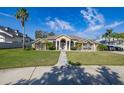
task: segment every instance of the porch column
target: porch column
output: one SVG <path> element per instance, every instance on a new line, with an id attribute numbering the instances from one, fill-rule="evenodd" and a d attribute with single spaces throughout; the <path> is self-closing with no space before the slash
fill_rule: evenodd
<path id="1" fill-rule="evenodd" d="M 83 47 L 84 47 L 82 42 L 81 51 L 83 51 Z"/>
<path id="2" fill-rule="evenodd" d="M 68 43 L 67 42 L 69 41 L 66 40 L 65 50 L 68 50 Z"/>
<path id="3" fill-rule="evenodd" d="M 75 40 L 74 42 L 74 48 L 75 46 Z"/>
<path id="4" fill-rule="evenodd" d="M 96 47 L 95 43 L 93 44 L 94 48 L 93 46 L 94 50 L 95 51 L 96 51 Z"/>
<path id="5" fill-rule="evenodd" d="M 69 43 L 69 49 L 70 51 L 71 42 L 70 40 Z"/>
<path id="6" fill-rule="evenodd" d="M 56 41 L 56 51 L 57 49 L 57 39 Z"/>
<path id="7" fill-rule="evenodd" d="M 59 49 L 57 50 L 60 50 L 61 49 L 60 44 L 60 39 L 59 42 Z"/>

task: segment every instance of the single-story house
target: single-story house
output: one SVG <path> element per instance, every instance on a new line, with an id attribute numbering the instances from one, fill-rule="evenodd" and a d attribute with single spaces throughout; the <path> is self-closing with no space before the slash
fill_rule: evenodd
<path id="1" fill-rule="evenodd" d="M 46 38 L 40 39 L 40 38 L 35 40 L 32 45 L 32 47 L 36 49 L 37 50 L 47 50 L 48 44 L 47 46 L 48 42 L 49 42 L 53 43 L 55 47 L 55 50 L 63 50 L 67 51 L 72 50 L 89 50 L 96 51 L 97 43 L 95 41 L 91 40 L 83 39 L 77 36 L 60 35 L 56 36 L 49 36 Z"/>

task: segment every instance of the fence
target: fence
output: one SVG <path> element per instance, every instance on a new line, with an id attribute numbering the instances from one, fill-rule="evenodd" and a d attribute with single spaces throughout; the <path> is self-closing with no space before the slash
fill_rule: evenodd
<path id="1" fill-rule="evenodd" d="M 0 42 L 0 49 L 4 49 L 7 48 L 5 49 L 10 48 L 21 48 L 22 47 L 22 43 L 6 43 Z"/>

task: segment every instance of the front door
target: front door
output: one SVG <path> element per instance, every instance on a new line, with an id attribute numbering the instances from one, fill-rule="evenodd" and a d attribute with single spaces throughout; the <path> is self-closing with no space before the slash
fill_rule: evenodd
<path id="1" fill-rule="evenodd" d="M 61 39 L 60 46 L 61 50 L 65 50 L 66 48 L 65 49 L 66 45 L 66 40 L 65 39 Z"/>

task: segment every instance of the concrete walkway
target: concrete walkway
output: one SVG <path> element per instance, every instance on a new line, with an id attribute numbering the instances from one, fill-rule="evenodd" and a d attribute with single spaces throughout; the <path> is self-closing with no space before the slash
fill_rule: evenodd
<path id="1" fill-rule="evenodd" d="M 58 62 L 55 66 L 60 66 L 67 65 L 68 64 L 67 60 L 66 53 L 65 51 L 61 51 L 60 54 Z"/>

